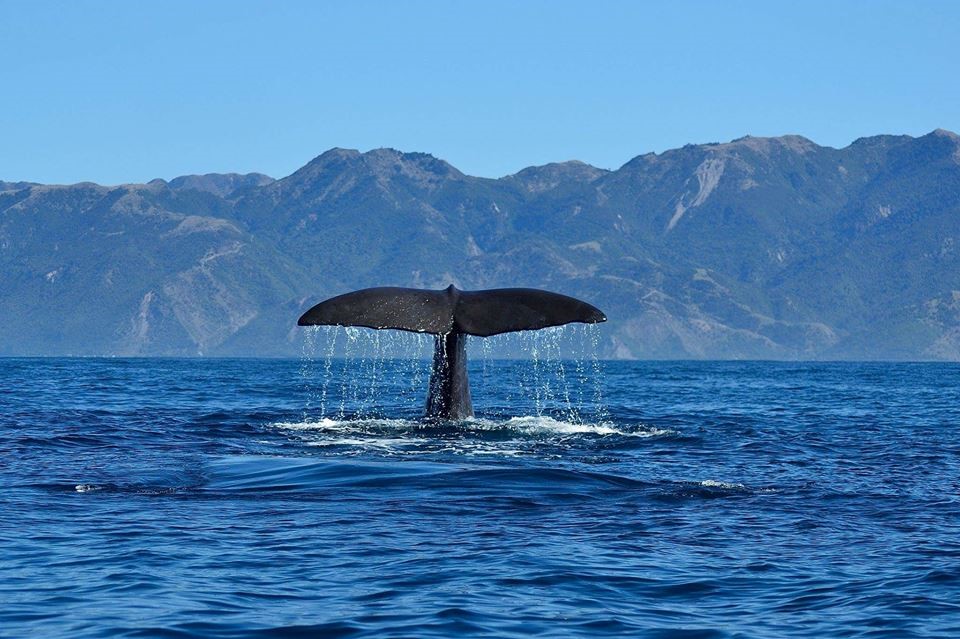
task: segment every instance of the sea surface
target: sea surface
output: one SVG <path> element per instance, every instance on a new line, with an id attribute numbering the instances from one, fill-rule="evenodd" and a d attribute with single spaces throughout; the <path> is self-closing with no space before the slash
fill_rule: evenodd
<path id="1" fill-rule="evenodd" d="M 477 419 L 457 424 L 422 421 L 427 362 L 386 357 L 341 359 L 331 354 L 288 360 L 134 359 L 0 359 L 0 637 L 699 637 L 960 637 L 960 366 L 949 364 L 710 362 L 609 362 L 536 357 L 511 362 L 476 356 L 470 364 Z"/>

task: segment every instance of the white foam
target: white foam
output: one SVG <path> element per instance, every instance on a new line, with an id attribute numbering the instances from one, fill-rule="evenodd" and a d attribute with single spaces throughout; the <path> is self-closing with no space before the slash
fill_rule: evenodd
<path id="1" fill-rule="evenodd" d="M 356 432 L 361 431 L 365 428 L 392 428 L 399 429 L 416 427 L 418 423 L 409 420 L 397 419 L 375 419 L 339 420 L 325 417 L 319 419 L 300 422 L 280 422 L 272 425 L 276 427 L 291 430 L 311 430 L 341 432 Z"/>
<path id="2" fill-rule="evenodd" d="M 744 484 L 740 483 L 731 483 L 707 479 L 698 483 L 703 487 L 719 488 L 731 490 L 744 490 L 745 488 Z"/>
<path id="3" fill-rule="evenodd" d="M 371 438 L 366 439 L 354 438 L 339 438 L 321 439 L 307 442 L 307 445 L 318 447 L 326 447 L 349 446 L 369 448 L 379 448 L 387 450 L 392 450 L 404 445 L 410 443 L 410 440 L 397 438 Z"/>
<path id="4" fill-rule="evenodd" d="M 634 437 L 647 437 L 674 434 L 674 431 L 652 428 L 645 428 L 641 430 L 625 430 L 610 422 L 592 423 L 561 421 L 548 416 L 526 416 L 510 418 L 500 426 L 524 432 L 570 434 L 614 435 Z"/>
<path id="5" fill-rule="evenodd" d="M 626 429 L 611 422 L 590 423 L 558 420 L 550 416 L 517 416 L 502 421 L 480 418 L 467 420 L 464 424 L 466 433 L 471 429 L 479 431 L 511 431 L 524 434 L 589 435 L 608 436 L 612 435 L 643 438 L 677 434 L 674 430 L 646 427 Z M 431 425 L 416 421 L 401 419 L 370 419 L 340 420 L 327 417 L 299 422 L 281 422 L 273 424 L 277 428 L 308 431 L 324 431 L 334 433 L 366 434 L 373 430 L 380 432 L 386 430 L 429 430 Z"/>
<path id="6" fill-rule="evenodd" d="M 528 456 L 553 458 L 556 454 L 555 446 L 567 446 L 581 439 L 615 437 L 646 438 L 674 434 L 674 431 L 643 426 L 623 426 L 610 422 L 593 423 L 561 420 L 548 416 L 520 416 L 501 420 L 480 418 L 452 424 L 404 419 L 339 419 L 328 417 L 276 423 L 271 426 L 288 432 L 302 441 L 304 445 L 319 448 L 332 454 L 351 456 L 367 451 L 376 454 L 410 456 L 445 454 L 462 456 L 509 457 Z"/>

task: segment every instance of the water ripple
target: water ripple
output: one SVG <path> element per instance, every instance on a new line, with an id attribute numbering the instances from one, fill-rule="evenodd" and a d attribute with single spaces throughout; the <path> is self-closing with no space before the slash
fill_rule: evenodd
<path id="1" fill-rule="evenodd" d="M 475 361 L 476 418 L 459 424 L 421 421 L 423 363 L 382 358 L 355 362 L 238 360 L 0 360 L 0 636 L 90 637 L 412 637 L 486 636 L 773 637 L 960 637 L 960 366 L 938 364 L 602 363 L 602 384 L 594 385 L 595 364 L 546 358 L 537 362 Z M 539 352 L 557 353 L 556 344 L 544 343 Z"/>

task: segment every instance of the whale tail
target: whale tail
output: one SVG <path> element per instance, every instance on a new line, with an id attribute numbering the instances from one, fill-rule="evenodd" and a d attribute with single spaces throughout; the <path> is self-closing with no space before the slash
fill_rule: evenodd
<path id="1" fill-rule="evenodd" d="M 540 329 L 574 322 L 597 323 L 606 321 L 605 315 L 596 307 L 571 297 L 537 289 L 512 288 L 471 291 L 462 291 L 451 285 L 445 290 L 428 290 L 392 287 L 369 288 L 334 297 L 314 306 L 299 318 L 298 326 L 326 325 L 366 327 L 376 329 L 392 329 L 436 335 L 432 371 L 426 408 L 427 416 L 449 419 L 465 419 L 473 415 L 466 365 L 466 335 L 486 337 L 509 332 Z"/>
<path id="2" fill-rule="evenodd" d="M 377 329 L 393 329 L 442 335 L 454 332 L 485 337 L 513 331 L 533 330 L 575 322 L 596 323 L 605 321 L 606 317 L 600 310 L 587 303 L 568 296 L 536 289 L 510 288 L 473 291 L 461 291 L 452 286 L 442 290 L 430 290 L 390 287 L 369 288 L 334 297 L 314 306 L 298 319 L 299 326 L 324 325 L 359 326 Z"/>

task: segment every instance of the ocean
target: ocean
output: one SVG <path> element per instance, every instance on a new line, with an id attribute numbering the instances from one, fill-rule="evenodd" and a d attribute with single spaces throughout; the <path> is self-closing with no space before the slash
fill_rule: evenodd
<path id="1" fill-rule="evenodd" d="M 0 637 L 697 637 L 960 637 L 960 366 L 952 364 L 713 362 L 627 362 L 545 356 L 505 361 L 470 351 L 475 419 L 457 424 L 421 421 L 428 363 L 386 355 L 342 359 L 321 343 L 300 359 L 0 359 Z"/>

